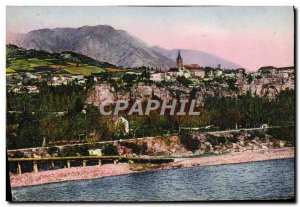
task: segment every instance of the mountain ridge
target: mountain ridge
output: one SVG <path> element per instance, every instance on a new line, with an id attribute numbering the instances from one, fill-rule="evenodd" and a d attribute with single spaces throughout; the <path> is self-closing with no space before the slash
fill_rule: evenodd
<path id="1" fill-rule="evenodd" d="M 19 34 L 16 33 L 7 35 L 7 43 L 15 44 L 26 49 L 35 49 L 58 53 L 65 51 L 71 51 L 88 56 L 99 61 L 106 62 L 119 66 L 131 68 L 145 66 L 155 68 L 168 68 L 173 67 L 177 64 L 175 62 L 177 55 L 178 49 L 174 49 L 170 50 L 157 46 L 152 47 L 142 40 L 130 34 L 124 30 L 118 30 L 109 25 L 102 25 L 90 26 L 86 25 L 78 28 L 67 27 L 47 28 L 33 30 L 27 33 Z M 198 64 L 204 66 L 217 67 L 220 63 L 222 68 L 238 68 L 242 66 L 212 54 L 198 50 L 181 49 L 181 53 L 185 64 Z"/>
<path id="2" fill-rule="evenodd" d="M 120 66 L 127 67 L 138 67 L 142 66 L 167 68 L 175 65 L 174 61 L 169 59 L 154 51 L 145 43 L 141 40 L 129 34 L 123 30 L 116 30 L 112 27 L 108 25 L 100 25 L 96 26 L 85 26 L 77 28 L 61 28 L 47 29 L 49 28 L 34 30 L 24 34 L 15 35 L 16 38 L 11 38 L 9 43 L 15 44 L 28 49 L 38 49 L 53 52 L 72 51 L 83 54 L 100 61 L 107 62 Z"/>
<path id="3" fill-rule="evenodd" d="M 241 68 L 242 66 L 231 61 L 229 61 L 219 57 L 216 55 L 199 50 L 191 49 L 180 49 L 181 48 L 175 49 L 166 49 L 159 46 L 152 46 L 151 48 L 156 51 L 167 57 L 171 59 L 176 59 L 179 50 L 183 59 L 183 63 L 186 65 L 191 64 L 197 64 L 204 67 L 216 67 L 220 64 L 222 68 L 233 69 Z"/>

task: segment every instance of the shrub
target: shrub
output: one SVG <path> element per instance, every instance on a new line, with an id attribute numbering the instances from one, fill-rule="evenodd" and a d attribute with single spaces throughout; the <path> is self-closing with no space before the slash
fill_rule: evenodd
<path id="1" fill-rule="evenodd" d="M 148 147 L 146 143 L 139 144 L 141 145 L 131 142 L 123 142 L 119 143 L 123 146 L 124 146 L 132 150 L 133 153 L 141 155 L 142 154 L 146 154 Z"/>
<path id="2" fill-rule="evenodd" d="M 23 158 L 24 157 L 24 153 L 19 151 L 18 151 L 11 157 L 16 158 Z"/>
<path id="3" fill-rule="evenodd" d="M 200 141 L 198 139 L 194 139 L 192 138 L 190 133 L 188 132 L 183 132 L 183 133 L 179 135 L 180 141 L 185 147 L 187 149 L 193 151 L 197 150 L 199 147 Z"/>
<path id="4" fill-rule="evenodd" d="M 295 145 L 295 127 L 291 126 L 293 127 L 286 127 L 278 128 L 268 129 L 267 134 L 271 135 L 274 139 L 279 139 L 285 141 L 286 141 L 293 146 Z"/>
<path id="5" fill-rule="evenodd" d="M 59 154 L 57 155 L 65 157 L 71 156 L 75 156 L 78 154 L 76 154 L 77 152 L 74 147 L 68 146 L 65 147 L 57 153 Z"/>
<path id="6" fill-rule="evenodd" d="M 88 156 L 89 154 L 89 150 L 88 152 L 89 148 L 87 145 L 76 145 L 78 146 L 74 146 L 76 152 L 80 154 L 82 156 Z"/>
<path id="7" fill-rule="evenodd" d="M 108 144 L 104 146 L 103 153 L 105 155 L 118 155 L 118 151 L 116 146 L 112 144 Z"/>
<path id="8" fill-rule="evenodd" d="M 60 150 L 59 149 L 58 147 L 49 147 L 47 150 L 48 154 L 52 155 Z"/>

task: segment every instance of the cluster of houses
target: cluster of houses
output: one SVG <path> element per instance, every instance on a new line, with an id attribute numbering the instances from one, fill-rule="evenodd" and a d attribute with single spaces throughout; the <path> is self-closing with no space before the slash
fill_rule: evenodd
<path id="1" fill-rule="evenodd" d="M 266 82 L 271 81 L 275 79 L 282 79 L 280 80 L 289 79 L 294 79 L 294 66 L 290 67 L 285 67 L 277 68 L 273 66 L 269 66 L 261 67 L 257 72 L 253 72 L 249 73 L 243 68 L 239 68 L 234 70 L 228 69 L 221 69 L 220 65 L 216 68 L 212 68 L 208 67 L 206 68 L 202 67 L 197 64 L 183 65 L 183 60 L 179 50 L 178 55 L 176 60 L 177 64 L 177 68 L 171 68 L 166 71 L 156 70 L 158 71 L 151 71 L 150 76 L 150 80 L 157 82 L 164 81 L 175 81 L 177 77 L 184 77 L 188 79 L 195 80 L 199 79 L 208 80 L 212 80 L 219 77 L 221 78 L 228 79 L 233 78 L 237 80 L 237 84 L 241 84 L 246 81 L 246 76 L 251 76 L 253 80 L 262 79 L 260 80 Z"/>
<path id="2" fill-rule="evenodd" d="M 265 67 L 261 67 L 258 71 L 262 76 L 267 77 L 272 77 L 276 76 L 277 77 L 288 78 L 294 76 L 295 68 L 293 67 L 285 67 L 277 68 L 273 66 L 267 66 Z"/>
<path id="3" fill-rule="evenodd" d="M 150 74 L 150 80 L 157 82 L 164 81 L 175 81 L 177 77 L 184 77 L 188 79 L 212 79 L 216 77 L 235 78 L 237 74 L 241 74 L 245 73 L 245 69 L 241 68 L 240 68 L 236 70 L 227 70 L 225 73 L 223 69 L 221 69 L 220 65 L 216 68 L 208 68 L 208 70 L 207 70 L 203 67 L 202 67 L 197 64 L 184 65 L 183 60 L 181 56 L 180 51 L 178 51 L 178 55 L 176 60 L 177 66 L 178 67 L 172 68 L 164 72 L 160 71 L 162 70 L 156 71 L 152 71 Z"/>
<path id="4" fill-rule="evenodd" d="M 73 82 L 80 85 L 84 85 L 86 82 L 86 80 L 82 74 L 53 74 L 49 75 L 48 73 L 40 72 L 33 73 L 31 72 L 20 72 L 16 73 L 7 73 L 6 76 L 6 84 L 9 90 L 15 93 L 21 93 L 25 92 L 32 93 L 39 93 L 38 87 L 34 85 L 34 82 L 39 82 L 46 81 L 48 86 L 54 86 L 67 85 Z"/>
<path id="5" fill-rule="evenodd" d="M 231 79 L 235 79 L 237 85 L 244 85 L 249 84 L 249 77 L 251 77 L 251 81 L 255 81 L 256 84 L 266 84 L 274 82 L 278 83 L 282 82 L 282 84 L 288 83 L 293 84 L 294 80 L 294 66 L 277 68 L 272 66 L 261 67 L 258 71 L 249 73 L 243 68 L 239 68 L 234 70 L 226 69 L 222 69 L 220 65 L 218 67 L 214 68 L 207 67 L 205 68 L 196 64 L 184 65 L 183 60 L 179 50 L 176 62 L 178 67 L 170 68 L 167 70 L 163 71 L 159 69 L 150 71 L 150 80 L 155 82 L 168 81 L 176 81 L 177 77 L 184 77 L 191 80 L 195 84 L 202 80 L 213 80 L 216 78 Z M 8 89 L 16 93 L 20 93 L 26 91 L 29 93 L 38 93 L 39 91 L 37 87 L 31 84 L 32 82 L 47 81 L 47 84 L 53 86 L 67 85 L 74 82 L 80 85 L 85 85 L 87 80 L 88 79 L 81 74 L 56 74 L 54 73 L 50 74 L 42 71 L 40 72 L 29 72 L 7 73 L 7 83 Z M 141 75 L 141 72 L 137 71 L 129 71 L 124 73 Z M 95 83 L 100 80 L 100 75 L 93 75 Z M 114 78 L 119 78 L 119 76 Z"/>
<path id="6" fill-rule="evenodd" d="M 51 80 L 48 81 L 48 85 L 55 86 L 63 85 L 67 85 L 71 83 L 72 82 L 76 81 L 76 83 L 80 85 L 83 85 L 87 82 L 82 74 L 62 74 L 64 75 L 53 76 Z"/>

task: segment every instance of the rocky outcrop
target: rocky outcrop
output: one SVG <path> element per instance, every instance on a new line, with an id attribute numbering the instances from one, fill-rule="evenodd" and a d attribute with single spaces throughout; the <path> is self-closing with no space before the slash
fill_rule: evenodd
<path id="1" fill-rule="evenodd" d="M 238 85 L 236 90 L 230 90 L 227 84 L 221 83 L 216 82 L 209 85 L 200 84 L 199 86 L 192 88 L 184 86 L 176 82 L 169 85 L 167 84 L 163 86 L 157 84 L 147 85 L 141 83 L 133 85 L 130 89 L 130 91 L 117 91 L 111 86 L 107 83 L 103 83 L 94 85 L 89 91 L 86 99 L 86 103 L 91 104 L 95 106 L 100 106 L 100 104 L 108 105 L 118 100 L 138 100 L 145 101 L 152 98 L 154 96 L 168 102 L 169 100 L 180 98 L 180 100 L 189 100 L 191 95 L 192 90 L 196 89 L 194 97 L 196 100 L 196 105 L 197 107 L 201 105 L 206 97 L 235 97 L 239 95 L 245 95 L 249 92 L 252 96 L 263 96 L 272 99 L 282 91 L 287 90 L 294 90 L 294 85 L 292 80 L 287 81 L 288 84 L 283 84 L 279 81 L 272 83 L 262 84 L 259 82 L 254 82 L 250 84 Z"/>

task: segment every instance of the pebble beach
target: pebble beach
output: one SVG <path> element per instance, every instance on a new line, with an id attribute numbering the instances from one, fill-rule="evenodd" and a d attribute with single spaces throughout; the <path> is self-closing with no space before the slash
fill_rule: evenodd
<path id="1" fill-rule="evenodd" d="M 110 176 L 114 176 L 128 174 L 137 172 L 130 167 L 130 164 L 124 163 L 120 163 L 118 164 L 107 164 L 100 166 L 74 167 L 54 170 L 48 171 L 43 171 L 36 173 L 31 172 L 20 175 L 14 174 L 10 176 L 10 183 L 12 188 L 29 186 L 66 181 L 77 180 L 100 178 Z M 294 147 L 286 147 L 288 148 L 283 148 L 263 150 L 257 150 L 241 152 L 237 152 L 224 155 L 218 155 L 206 157 L 190 158 L 178 158 L 174 160 L 174 162 L 163 164 L 155 170 L 173 169 L 212 165 L 233 164 L 266 160 L 279 159 L 294 158 Z"/>

